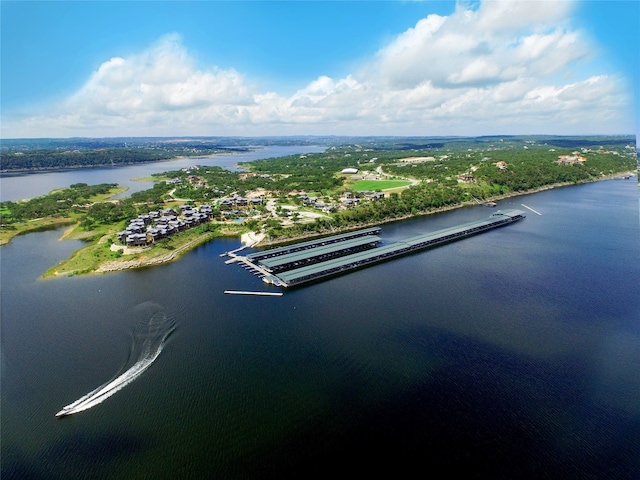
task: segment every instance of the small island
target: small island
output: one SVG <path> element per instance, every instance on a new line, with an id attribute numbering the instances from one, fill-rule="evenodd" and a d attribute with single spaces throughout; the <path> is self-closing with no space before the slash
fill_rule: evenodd
<path id="1" fill-rule="evenodd" d="M 242 163 L 239 171 L 197 165 L 153 176 L 155 187 L 117 200 L 111 198 L 126 190 L 114 184 L 90 185 L 79 183 L 30 200 L 0 203 L 0 242 L 5 245 L 14 235 L 68 224 L 62 239 L 82 239 L 87 244 L 69 258 L 45 272 L 44 277 L 110 272 L 156 265 L 172 261 L 196 246 L 220 236 L 240 237 L 246 246 L 271 246 L 300 239 L 342 232 L 473 204 L 495 205 L 500 199 L 550 188 L 631 175 L 638 169 L 635 139 L 631 137 L 494 137 L 442 139 L 424 144 L 424 139 L 407 139 L 366 137 L 353 142 L 331 145 L 323 153 L 309 153 Z"/>

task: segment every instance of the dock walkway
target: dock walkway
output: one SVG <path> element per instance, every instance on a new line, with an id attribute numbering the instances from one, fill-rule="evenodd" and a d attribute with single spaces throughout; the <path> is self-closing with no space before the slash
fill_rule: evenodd
<path id="1" fill-rule="evenodd" d="M 224 293 L 227 294 L 240 295 L 263 296 L 281 296 L 284 294 L 281 292 L 275 292 L 253 291 L 241 291 L 225 290 Z"/>

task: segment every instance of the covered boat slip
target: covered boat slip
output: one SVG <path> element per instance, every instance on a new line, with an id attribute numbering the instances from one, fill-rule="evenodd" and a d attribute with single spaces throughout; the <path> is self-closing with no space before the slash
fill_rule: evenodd
<path id="1" fill-rule="evenodd" d="M 323 261 L 300 267 L 280 271 L 269 276 L 267 280 L 278 285 L 288 287 L 319 279 L 325 277 L 363 266 L 379 262 L 438 244 L 452 241 L 477 234 L 488 230 L 512 223 L 525 217 L 524 212 L 513 209 L 495 212 L 489 219 L 467 223 L 453 227 L 443 229 L 426 234 L 414 236 L 404 240 L 354 253 L 349 253 L 349 249 L 336 250 L 336 252 L 342 251 L 346 254 Z M 301 252 L 301 257 L 316 255 L 308 251 Z M 287 264 L 292 266 L 292 261 Z"/>
<path id="2" fill-rule="evenodd" d="M 408 244 L 413 248 L 427 247 L 433 245 L 472 235 L 507 224 L 519 219 L 524 218 L 524 212 L 513 209 L 495 212 L 489 219 L 467 223 L 452 227 L 438 230 L 427 234 L 417 235 L 401 241 Z"/>
<path id="3" fill-rule="evenodd" d="M 380 236 L 372 235 L 365 235 L 365 236 L 318 246 L 314 248 L 298 251 L 291 253 L 262 259 L 257 262 L 269 272 L 277 272 L 288 270 L 321 262 L 334 258 L 374 248 L 381 242 Z"/>
<path id="4" fill-rule="evenodd" d="M 378 247 L 374 249 L 348 255 L 312 265 L 282 272 L 274 275 L 280 282 L 280 284 L 287 287 L 292 286 L 349 270 L 362 266 L 380 261 L 409 252 L 411 249 L 408 245 L 401 242 Z"/>
<path id="5" fill-rule="evenodd" d="M 369 235 L 378 235 L 381 231 L 381 227 L 370 227 L 372 228 L 363 229 L 330 236 L 308 241 L 297 243 L 262 251 L 254 252 L 247 255 L 247 259 L 253 262 L 260 261 L 267 258 L 275 257 L 318 247 L 334 243 L 346 241 L 352 239 Z"/>

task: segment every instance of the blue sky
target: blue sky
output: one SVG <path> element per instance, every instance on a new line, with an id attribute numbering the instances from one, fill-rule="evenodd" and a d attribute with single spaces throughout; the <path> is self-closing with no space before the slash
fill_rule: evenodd
<path id="1" fill-rule="evenodd" d="M 417 135 L 547 134 L 630 134 L 637 129 L 640 43 L 640 3 L 636 1 L 471 1 L 445 2 L 293 1 L 105 2 L 1 1 L 1 137 L 38 137 L 166 135 L 296 135 L 300 134 Z"/>

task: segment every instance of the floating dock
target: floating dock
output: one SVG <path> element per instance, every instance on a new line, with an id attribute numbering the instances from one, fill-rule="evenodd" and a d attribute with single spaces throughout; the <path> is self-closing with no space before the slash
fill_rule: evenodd
<path id="1" fill-rule="evenodd" d="M 376 247 L 381 243 L 381 239 L 375 235 L 366 235 L 364 236 L 317 246 L 311 249 L 307 249 L 276 256 L 264 258 L 259 261 L 260 265 L 270 273 L 275 273 L 311 265 L 349 254 L 361 251 L 365 251 Z"/>
<path id="2" fill-rule="evenodd" d="M 274 292 L 252 291 L 241 291 L 225 290 L 224 292 L 225 294 L 242 295 L 265 296 L 281 296 L 284 294 L 281 292 Z"/>
<path id="3" fill-rule="evenodd" d="M 316 248 L 322 246 L 336 243 L 370 235 L 378 235 L 381 231 L 380 227 L 369 228 L 321 238 L 319 239 L 297 243 L 262 251 L 251 253 L 246 256 L 249 261 L 256 262 L 264 259 Z"/>
<path id="4" fill-rule="evenodd" d="M 264 274 L 263 279 L 265 283 L 286 287 L 291 287 L 366 266 L 437 245 L 457 240 L 509 224 L 524 218 L 525 214 L 520 210 L 511 209 L 498 211 L 485 220 L 472 222 L 411 237 L 404 240 L 384 245 L 378 235 L 380 228 L 366 229 L 349 233 L 253 253 L 241 258 L 243 262 L 252 265 Z"/>

